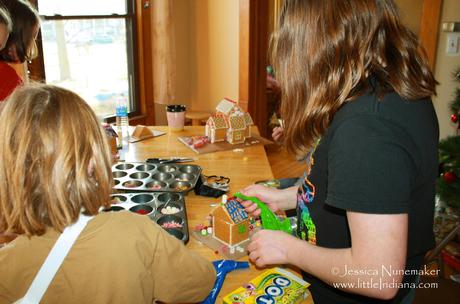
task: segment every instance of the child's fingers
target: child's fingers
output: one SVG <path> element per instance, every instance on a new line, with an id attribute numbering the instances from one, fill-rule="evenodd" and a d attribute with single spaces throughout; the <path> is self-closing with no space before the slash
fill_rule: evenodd
<path id="1" fill-rule="evenodd" d="M 258 209 L 258 206 L 257 205 L 252 203 L 253 204 L 250 204 L 246 206 L 245 207 L 246 212 L 252 213 Z"/>
<path id="2" fill-rule="evenodd" d="M 257 217 L 261 214 L 260 209 L 259 210 L 257 205 L 251 201 L 242 201 L 241 203 L 245 209 L 246 212 L 251 214 L 255 217 Z"/>

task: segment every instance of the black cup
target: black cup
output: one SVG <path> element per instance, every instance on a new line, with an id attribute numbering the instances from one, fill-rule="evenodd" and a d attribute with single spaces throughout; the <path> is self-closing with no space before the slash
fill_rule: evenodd
<path id="1" fill-rule="evenodd" d="M 166 111 L 169 112 L 182 112 L 186 111 L 186 106 L 184 105 L 180 105 L 177 104 L 173 105 L 167 105 L 166 107 Z"/>

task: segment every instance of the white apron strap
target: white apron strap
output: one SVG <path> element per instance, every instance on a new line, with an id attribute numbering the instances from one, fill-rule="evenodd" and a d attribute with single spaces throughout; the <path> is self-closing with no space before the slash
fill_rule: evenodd
<path id="1" fill-rule="evenodd" d="M 38 304 L 42 298 L 47 289 L 63 261 L 80 234 L 83 230 L 88 222 L 94 217 L 92 216 L 87 216 L 80 214 L 78 221 L 74 224 L 65 228 L 63 232 L 58 239 L 41 267 L 24 297 L 16 303 L 27 304 Z"/>

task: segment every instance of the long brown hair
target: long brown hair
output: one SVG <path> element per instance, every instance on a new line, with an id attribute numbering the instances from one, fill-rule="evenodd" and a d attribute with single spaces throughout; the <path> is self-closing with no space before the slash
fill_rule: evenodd
<path id="1" fill-rule="evenodd" d="M 97 214 L 101 206 L 108 206 L 112 182 L 111 169 L 111 156 L 106 137 L 94 113 L 85 101 L 72 92 L 54 86 L 35 84 L 18 88 L 6 101 L 0 115 L 0 231 L 12 232 L 29 235 L 42 235 L 49 226 L 61 231 L 76 220 L 81 212 L 92 215 Z"/>
<path id="2" fill-rule="evenodd" d="M 285 0 L 280 17 L 279 28 L 272 37 L 272 60 L 282 91 L 281 113 L 285 121 L 285 132 L 286 144 L 289 151 L 301 156 L 309 152 L 318 138 L 326 131 L 336 111 L 345 103 L 367 92 L 370 78 L 374 79 L 377 83 L 379 99 L 387 92 L 394 91 L 404 98 L 410 100 L 416 100 L 434 95 L 436 82 L 428 66 L 426 57 L 415 35 L 401 23 L 397 9 L 392 0 Z"/>
<path id="3" fill-rule="evenodd" d="M 17 62 L 14 58 L 8 54 L 9 48 L 14 45 L 19 62 L 22 63 L 28 60 L 34 59 L 37 55 L 37 45 L 36 47 L 34 32 L 36 28 L 40 26 L 40 18 L 37 11 L 29 2 L 22 0 L 0 0 L 0 3 L 8 10 L 12 20 L 13 21 L 12 30 L 10 34 L 5 47 L 0 53 L 0 59 L 9 62 Z"/>

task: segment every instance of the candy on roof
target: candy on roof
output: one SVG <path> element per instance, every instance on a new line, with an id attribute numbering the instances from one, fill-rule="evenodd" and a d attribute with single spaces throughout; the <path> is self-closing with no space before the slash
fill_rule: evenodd
<path id="1" fill-rule="evenodd" d="M 228 125 L 226 120 L 224 116 L 222 115 L 215 115 L 211 116 L 212 123 L 213 123 L 215 128 L 217 129 L 221 129 L 228 128 Z"/>
<path id="2" fill-rule="evenodd" d="M 247 219 L 248 219 L 248 215 L 244 208 L 239 201 L 235 198 L 230 198 L 225 205 L 224 205 L 227 211 L 233 222 L 237 224 Z"/>
<path id="3" fill-rule="evenodd" d="M 229 123 L 231 128 L 235 130 L 239 130 L 244 129 L 246 128 L 246 124 L 244 118 L 244 116 L 240 116 L 234 115 L 229 118 Z"/>

